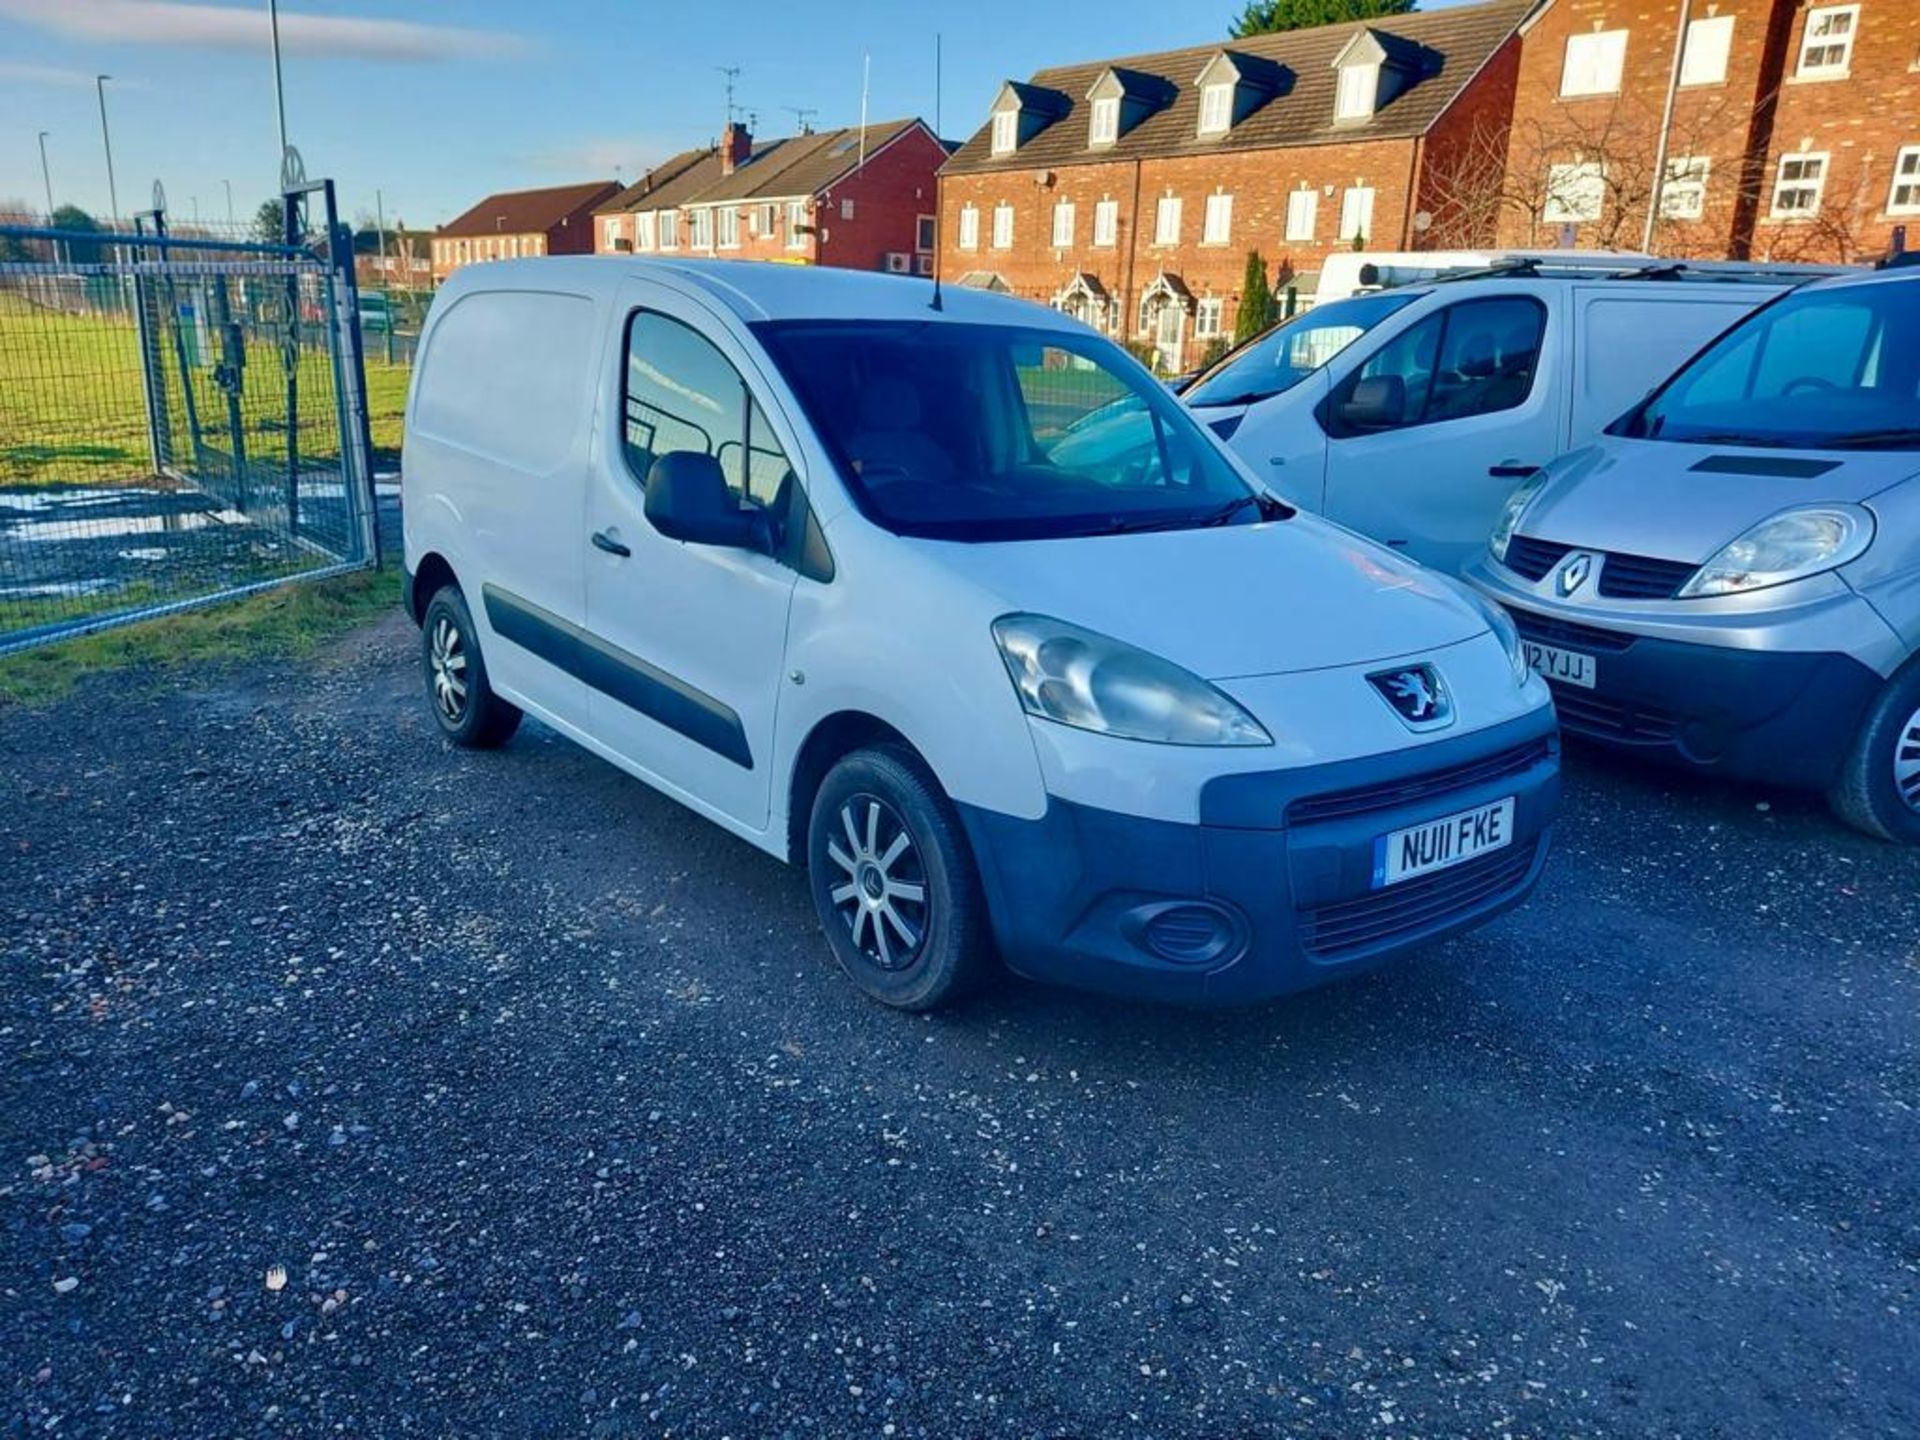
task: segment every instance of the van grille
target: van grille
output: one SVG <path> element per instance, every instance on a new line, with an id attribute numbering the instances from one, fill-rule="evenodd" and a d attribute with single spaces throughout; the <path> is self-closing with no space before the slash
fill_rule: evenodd
<path id="1" fill-rule="evenodd" d="M 1673 599 L 1698 567 L 1693 564 L 1625 553 L 1593 551 L 1601 561 L 1597 591 L 1603 597 L 1621 599 Z M 1506 567 L 1530 581 L 1543 580 L 1576 546 L 1517 535 L 1510 539 L 1505 561 Z"/>
<path id="2" fill-rule="evenodd" d="M 1513 896 L 1525 882 L 1537 854 L 1538 841 L 1470 861 L 1436 874 L 1312 909 L 1304 916 L 1303 943 L 1310 953 L 1327 958 L 1367 950 L 1388 942 L 1411 940 Z"/>
<path id="3" fill-rule="evenodd" d="M 1653 745 L 1674 743 L 1680 723 L 1678 716 L 1655 707 L 1627 704 L 1563 686 L 1554 686 L 1555 707 L 1562 726 L 1573 733 L 1620 743 Z"/>
<path id="4" fill-rule="evenodd" d="M 1289 824 L 1305 824 L 1390 809 L 1524 772 L 1543 760 L 1551 752 L 1551 741 L 1543 737 L 1492 755 L 1415 776 L 1296 800 L 1286 810 Z"/>

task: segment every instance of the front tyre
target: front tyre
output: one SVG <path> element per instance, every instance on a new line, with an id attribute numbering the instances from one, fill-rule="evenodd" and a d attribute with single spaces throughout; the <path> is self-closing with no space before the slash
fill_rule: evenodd
<path id="1" fill-rule="evenodd" d="M 899 1009 L 925 1012 L 958 999 L 979 980 L 990 964 L 990 935 L 984 898 L 957 815 L 919 759 L 903 746 L 885 745 L 855 751 L 833 767 L 818 790 L 809 821 L 807 854 L 810 885 L 816 909 L 834 956 L 855 984 L 872 999 Z"/>
<path id="2" fill-rule="evenodd" d="M 1899 843 L 1920 844 L 1920 663 L 1919 659 L 1897 674 L 1884 688 L 1863 723 L 1857 739 L 1828 795 L 1835 813 L 1852 825 L 1877 837 Z"/>
<path id="3" fill-rule="evenodd" d="M 429 704 L 442 733 L 453 743 L 464 748 L 493 748 L 505 743 L 518 728 L 523 712 L 492 692 L 473 621 L 463 596 L 456 586 L 448 585 L 437 591 L 427 606 L 422 623 L 422 663 Z"/>

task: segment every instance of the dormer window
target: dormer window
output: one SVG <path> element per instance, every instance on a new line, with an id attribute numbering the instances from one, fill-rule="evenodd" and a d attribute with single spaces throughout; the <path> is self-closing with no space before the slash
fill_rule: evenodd
<path id="1" fill-rule="evenodd" d="M 1377 64 L 1350 63 L 1339 70 L 1336 103 L 1336 119 L 1340 121 L 1355 121 L 1368 119 L 1374 112 L 1379 88 L 1380 69 Z"/>
<path id="2" fill-rule="evenodd" d="M 1091 106 L 1089 143 L 1093 145 L 1112 145 L 1118 138 L 1120 114 L 1120 99 L 1116 97 L 1095 98 Z"/>
<path id="3" fill-rule="evenodd" d="M 1233 107 L 1233 86 L 1228 83 L 1214 83 L 1202 87 L 1199 132 L 1203 135 L 1215 135 L 1223 133 L 1231 128 Z"/>
<path id="4" fill-rule="evenodd" d="M 1009 109 L 994 113 L 991 122 L 991 151 L 995 156 L 1009 154 L 1017 148 L 1018 140 L 1019 116 L 1018 111 Z"/>

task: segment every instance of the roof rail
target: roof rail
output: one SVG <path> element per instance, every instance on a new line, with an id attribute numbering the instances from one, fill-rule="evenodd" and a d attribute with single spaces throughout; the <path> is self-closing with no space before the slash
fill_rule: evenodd
<path id="1" fill-rule="evenodd" d="M 1549 254 L 1530 254 L 1497 259 L 1485 266 L 1435 273 L 1430 283 L 1449 283 L 1497 278 L 1537 278 L 1559 275 L 1608 280 L 1713 281 L 1728 283 L 1799 283 L 1856 271 L 1861 267 L 1832 264 L 1788 263 L 1668 259 L 1655 257 L 1590 255 L 1555 259 Z"/>

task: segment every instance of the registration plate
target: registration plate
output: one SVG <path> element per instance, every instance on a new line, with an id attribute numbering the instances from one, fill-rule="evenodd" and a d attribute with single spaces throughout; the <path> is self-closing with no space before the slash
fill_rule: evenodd
<path id="1" fill-rule="evenodd" d="M 1498 801 L 1393 832 L 1375 839 L 1372 885 L 1375 890 L 1457 865 L 1478 856 L 1507 847 L 1512 841 L 1515 800 L 1511 795 Z"/>
<path id="2" fill-rule="evenodd" d="M 1528 666 L 1547 680 L 1592 690 L 1596 686 L 1597 664 L 1595 657 L 1584 653 L 1522 640 L 1523 648 Z"/>

